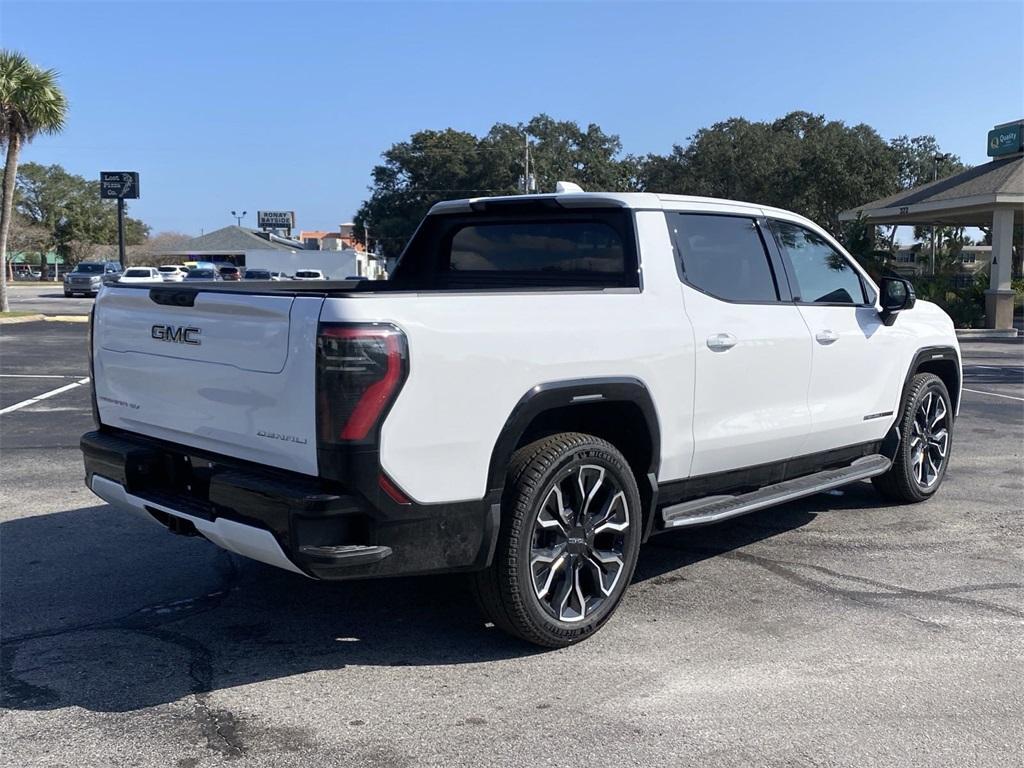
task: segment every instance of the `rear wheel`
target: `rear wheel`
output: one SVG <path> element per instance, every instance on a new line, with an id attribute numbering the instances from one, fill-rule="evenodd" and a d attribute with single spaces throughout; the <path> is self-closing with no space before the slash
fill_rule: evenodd
<path id="1" fill-rule="evenodd" d="M 547 647 L 563 647 L 579 641 L 594 633 L 611 617 L 632 577 L 638 554 L 642 528 L 641 507 L 635 479 L 623 455 L 609 442 L 581 433 L 563 433 L 528 445 L 516 452 L 510 466 L 503 506 L 503 519 L 492 567 L 473 576 L 474 588 L 481 607 L 496 626 L 527 641 Z"/>
<path id="2" fill-rule="evenodd" d="M 951 452 L 952 442 L 952 405 L 947 389 L 941 379 L 933 374 L 921 373 L 913 377 L 904 403 L 899 425 L 901 440 L 893 465 L 888 472 L 871 480 L 877 489 L 885 497 L 899 502 L 914 503 L 928 499 L 938 490 L 944 478 Z"/>

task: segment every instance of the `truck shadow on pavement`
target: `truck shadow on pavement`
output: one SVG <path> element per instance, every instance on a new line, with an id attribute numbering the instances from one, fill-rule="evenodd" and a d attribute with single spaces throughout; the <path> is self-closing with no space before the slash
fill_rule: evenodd
<path id="1" fill-rule="evenodd" d="M 38 711 L 75 705 L 92 711 L 127 712 L 240 685 L 350 666 L 398 667 L 478 663 L 544 653 L 484 624 L 461 575 L 337 583 L 315 582 L 228 554 L 199 539 L 176 538 L 155 526 L 100 505 L 53 514 L 14 519 L 0 525 L 3 634 L 0 652 L 2 707 Z M 804 526 L 820 512 L 879 506 L 878 497 L 867 484 L 840 496 L 823 495 L 730 522 L 656 537 L 642 550 L 634 582 L 658 578 L 704 560 Z"/>

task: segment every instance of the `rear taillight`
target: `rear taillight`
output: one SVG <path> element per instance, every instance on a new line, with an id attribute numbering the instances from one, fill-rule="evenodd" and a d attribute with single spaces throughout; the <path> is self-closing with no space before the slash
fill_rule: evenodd
<path id="1" fill-rule="evenodd" d="M 408 370 L 408 355 L 405 335 L 395 326 L 382 324 L 363 325 L 341 324 L 320 324 L 318 337 L 316 365 L 319 439 L 323 443 L 372 441 L 384 415 L 393 402 L 406 378 Z"/>

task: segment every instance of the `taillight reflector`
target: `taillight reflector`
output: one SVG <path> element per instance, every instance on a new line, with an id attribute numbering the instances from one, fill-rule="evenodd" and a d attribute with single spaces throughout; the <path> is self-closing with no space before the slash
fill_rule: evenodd
<path id="1" fill-rule="evenodd" d="M 317 363 L 320 431 L 321 439 L 329 441 L 365 441 L 378 424 L 382 414 L 393 400 L 405 379 L 407 357 L 404 333 L 392 326 L 321 325 L 319 333 Z"/>

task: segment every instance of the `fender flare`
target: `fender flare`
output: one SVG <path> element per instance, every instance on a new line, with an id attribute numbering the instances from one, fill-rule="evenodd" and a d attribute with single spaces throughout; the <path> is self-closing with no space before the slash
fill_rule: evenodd
<path id="1" fill-rule="evenodd" d="M 951 346 L 939 345 L 921 348 L 915 353 L 907 370 L 900 396 L 899 407 L 902 409 L 912 379 L 919 367 L 924 363 L 942 360 L 949 360 L 953 362 L 957 373 L 957 392 L 949 392 L 953 401 L 954 417 L 958 416 L 960 399 L 962 390 L 962 370 L 960 358 L 955 348 Z"/>
<path id="2" fill-rule="evenodd" d="M 651 465 L 647 470 L 656 474 L 660 465 L 660 429 L 656 410 L 650 392 L 641 380 L 631 377 L 603 377 L 550 382 L 536 385 L 524 394 L 513 409 L 500 432 L 493 448 L 488 473 L 488 490 L 500 489 L 503 485 L 501 479 L 517 445 L 531 422 L 542 413 L 555 409 L 599 402 L 629 402 L 638 406 L 644 417 L 651 440 Z"/>
<path id="3" fill-rule="evenodd" d="M 957 391 L 950 393 L 954 408 L 953 421 L 957 420 L 959 413 L 959 406 L 962 389 L 962 370 L 960 358 L 955 348 L 951 346 L 937 345 L 922 348 L 916 351 L 906 371 L 894 420 L 882 441 L 880 449 L 881 453 L 892 460 L 895 456 L 901 441 L 901 436 L 899 432 L 899 425 L 912 379 L 923 363 L 949 360 L 953 362 L 957 372 Z"/>

